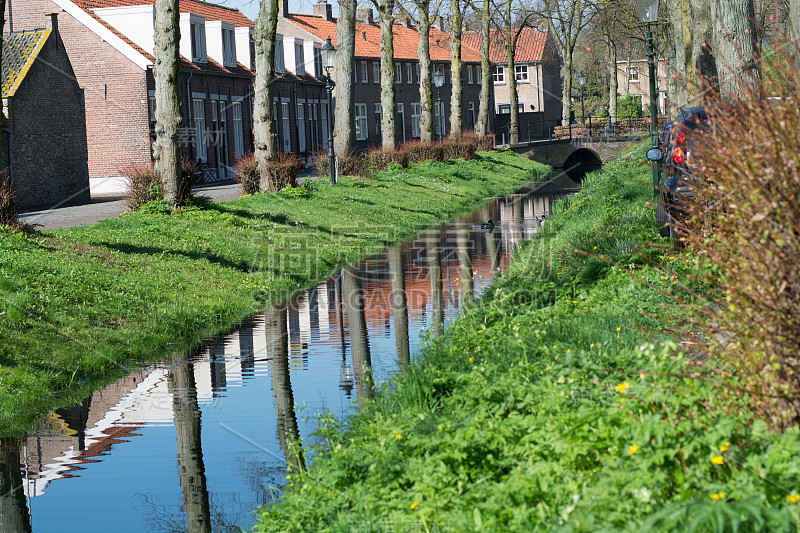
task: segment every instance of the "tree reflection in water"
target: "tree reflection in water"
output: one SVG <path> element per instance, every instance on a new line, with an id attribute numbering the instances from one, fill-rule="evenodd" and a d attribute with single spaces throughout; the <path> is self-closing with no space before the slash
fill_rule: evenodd
<path id="1" fill-rule="evenodd" d="M 363 405 L 364 400 L 372 398 L 374 394 L 374 386 L 372 374 L 372 365 L 365 316 L 363 292 L 358 274 L 358 270 L 353 266 L 342 271 L 342 287 L 346 311 L 356 385 L 356 394 L 359 401 L 359 405 Z"/>
<path id="2" fill-rule="evenodd" d="M 395 329 L 399 374 L 404 374 L 410 362 L 410 353 L 408 323 L 408 313 L 404 267 L 404 256 L 399 246 L 391 248 L 388 252 L 389 274 L 391 282 L 391 297 Z"/>
<path id="3" fill-rule="evenodd" d="M 441 233 L 440 230 L 433 230 L 425 236 L 426 251 L 431 289 L 431 300 L 433 319 L 433 331 L 437 337 L 443 333 L 444 319 L 442 273 L 440 250 Z"/>
<path id="4" fill-rule="evenodd" d="M 5 438 L 0 442 L 0 533 L 31 533 L 31 520 L 24 492 L 24 487 L 21 472 L 20 453 L 21 439 Z"/>

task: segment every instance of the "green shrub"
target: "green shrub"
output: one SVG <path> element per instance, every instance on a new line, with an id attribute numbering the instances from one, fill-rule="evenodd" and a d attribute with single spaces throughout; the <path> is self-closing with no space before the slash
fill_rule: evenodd
<path id="1" fill-rule="evenodd" d="M 644 114 L 641 95 L 626 94 L 625 96 L 617 99 L 617 119 L 642 118 Z"/>

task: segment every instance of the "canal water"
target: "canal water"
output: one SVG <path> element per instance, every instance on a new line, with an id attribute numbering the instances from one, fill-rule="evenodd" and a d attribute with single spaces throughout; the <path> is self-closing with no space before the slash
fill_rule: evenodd
<path id="1" fill-rule="evenodd" d="M 375 386 L 403 370 L 419 352 L 425 336 L 437 334 L 458 314 L 464 302 L 478 296 L 509 263 L 516 248 L 539 230 L 555 199 L 575 191 L 576 183 L 564 178 L 494 200 L 475 214 L 445 224 L 393 249 L 349 268 L 285 302 L 250 318 L 236 332 L 211 340 L 185 360 L 146 365 L 69 408 L 50 412 L 27 437 L 2 441 L 0 448 L 0 532 L 9 533 L 179 532 L 229 532 L 250 528 L 255 522 L 254 509 L 278 497 L 289 467 L 312 459 L 302 451 L 314 442 L 315 414 L 326 411 L 343 418 L 374 393 Z"/>

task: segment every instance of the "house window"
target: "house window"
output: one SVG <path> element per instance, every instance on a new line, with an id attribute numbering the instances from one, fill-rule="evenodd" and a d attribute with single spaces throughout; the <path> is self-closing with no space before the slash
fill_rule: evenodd
<path id="1" fill-rule="evenodd" d="M 505 84 L 505 77 L 504 70 L 505 70 L 503 66 L 494 66 L 493 69 L 493 78 L 494 84 Z"/>
<path id="2" fill-rule="evenodd" d="M 150 95 L 148 99 L 149 109 L 149 113 L 151 125 L 154 125 L 156 122 L 156 100 L 154 95 Z"/>
<path id="3" fill-rule="evenodd" d="M 373 62 L 373 83 L 379 83 L 380 79 L 380 66 L 379 62 Z"/>
<path id="4" fill-rule="evenodd" d="M 470 129 L 474 129 L 476 124 L 475 103 L 473 102 L 469 102 L 468 105 L 468 109 L 469 127 Z"/>
<path id="5" fill-rule="evenodd" d="M 395 82 L 398 83 L 402 83 L 402 71 L 401 66 L 398 62 L 394 64 L 395 78 Z"/>
<path id="6" fill-rule="evenodd" d="M 382 145 L 383 140 L 381 130 L 382 114 L 382 107 L 380 103 L 376 103 L 375 106 L 376 133 L 376 136 Z"/>
<path id="7" fill-rule="evenodd" d="M 500 104 L 499 107 L 498 114 L 510 114 L 510 104 Z"/>
<path id="8" fill-rule="evenodd" d="M 474 70 L 472 65 L 467 65 L 467 83 L 469 84 L 473 84 L 474 82 Z"/>
<path id="9" fill-rule="evenodd" d="M 303 45 L 299 43 L 295 43 L 295 74 L 298 76 L 305 76 L 305 63 L 304 58 Z"/>
<path id="10" fill-rule="evenodd" d="M 326 148 L 328 147 L 328 111 L 327 104 L 323 103 L 320 108 L 321 120 L 322 146 Z"/>
<path id="11" fill-rule="evenodd" d="M 406 75 L 408 84 L 412 84 L 413 82 L 413 69 L 414 67 L 412 63 L 407 63 L 407 71 Z"/>
<path id="12" fill-rule="evenodd" d="M 482 67 L 480 66 L 476 66 L 476 73 L 477 83 L 478 85 L 482 85 Z"/>
<path id="13" fill-rule="evenodd" d="M 639 70 L 637 66 L 631 66 L 629 67 L 628 68 L 628 75 L 629 81 L 634 82 L 638 82 L 639 80 Z"/>
<path id="14" fill-rule="evenodd" d="M 515 65 L 515 77 L 517 82 L 527 83 L 529 81 L 528 76 L 528 65 Z"/>
<path id="15" fill-rule="evenodd" d="M 290 106 L 288 102 L 281 102 L 281 110 L 283 129 L 283 150 L 286 152 L 292 152 L 291 143 L 291 127 L 290 110 Z"/>
<path id="16" fill-rule="evenodd" d="M 313 49 L 314 61 L 314 74 L 316 78 L 321 79 L 323 76 L 323 70 L 321 53 L 321 49 L 316 47 Z"/>
<path id="17" fill-rule="evenodd" d="M 355 106 L 355 132 L 356 140 L 367 140 L 367 117 L 366 104 L 361 104 L 357 103 Z"/>
<path id="18" fill-rule="evenodd" d="M 411 134 L 412 138 L 418 138 L 421 136 L 420 127 L 421 103 L 411 103 L 411 128 L 412 132 Z"/>
<path id="19" fill-rule="evenodd" d="M 275 54 L 275 68 L 276 72 L 283 74 L 285 72 L 284 55 L 284 47 L 282 39 L 277 39 L 275 45 L 276 43 Z"/>
<path id="20" fill-rule="evenodd" d="M 222 28 L 223 46 L 223 60 L 224 66 L 228 67 L 230 66 L 235 67 L 237 64 L 235 41 L 235 30 Z"/>
<path id="21" fill-rule="evenodd" d="M 362 81 L 363 83 L 367 83 L 369 82 L 368 75 L 368 62 L 362 60 L 361 65 L 361 69 Z"/>
<path id="22" fill-rule="evenodd" d="M 192 57 L 192 62 L 196 62 L 203 63 L 207 62 L 206 55 L 206 48 L 205 25 L 200 22 L 191 22 L 190 26 Z"/>
<path id="23" fill-rule="evenodd" d="M 243 126 L 242 107 L 242 102 L 233 102 L 232 105 L 233 123 L 234 137 L 234 154 L 237 159 L 244 154 Z"/>
<path id="24" fill-rule="evenodd" d="M 299 102 L 297 104 L 297 110 L 296 121 L 298 136 L 298 151 L 302 153 L 306 151 L 305 105 L 305 103 Z"/>
<path id="25" fill-rule="evenodd" d="M 434 107 L 434 118 L 436 125 L 436 134 L 440 136 L 445 135 L 445 125 L 444 106 L 444 102 L 436 101 Z"/>
<path id="26" fill-rule="evenodd" d="M 207 154 L 206 143 L 207 139 L 205 113 L 205 101 L 202 99 L 193 99 L 193 112 L 195 132 L 196 157 L 203 161 L 207 161 Z"/>
<path id="27" fill-rule="evenodd" d="M 420 69 L 420 65 L 418 62 L 416 65 L 416 79 L 418 80 L 418 84 L 419 83 L 421 79 Z"/>
<path id="28" fill-rule="evenodd" d="M 405 130 L 405 124 L 404 103 L 396 103 L 397 112 L 396 113 L 397 117 L 396 124 L 396 129 L 400 131 L 398 131 L 398 137 L 401 137 L 404 143 L 406 139 Z"/>

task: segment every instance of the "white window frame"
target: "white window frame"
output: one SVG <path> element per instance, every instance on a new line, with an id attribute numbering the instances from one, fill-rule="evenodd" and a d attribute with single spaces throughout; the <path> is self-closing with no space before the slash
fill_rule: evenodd
<path id="1" fill-rule="evenodd" d="M 401 63 L 394 63 L 394 67 L 395 81 L 396 84 L 401 84 L 403 80 L 402 75 L 402 67 Z"/>
<path id="2" fill-rule="evenodd" d="M 473 84 L 474 82 L 474 70 L 473 65 L 467 65 L 467 83 L 469 84 Z"/>
<path id="3" fill-rule="evenodd" d="M 328 146 L 328 112 L 327 103 L 321 103 L 320 108 L 321 127 L 322 141 L 321 143 L 322 147 L 327 148 Z"/>
<path id="4" fill-rule="evenodd" d="M 282 37 L 279 33 L 276 38 L 275 47 L 275 69 L 277 73 L 283 74 L 285 73 L 284 46 Z"/>
<path id="5" fill-rule="evenodd" d="M 398 124 L 403 142 L 407 141 L 406 140 L 405 125 L 405 120 L 404 103 L 396 103 L 396 114 L 398 117 Z"/>
<path id="6" fill-rule="evenodd" d="M 482 85 L 482 66 L 480 65 L 476 65 L 476 81 L 477 85 Z"/>
<path id="7" fill-rule="evenodd" d="M 518 83 L 529 83 L 528 69 L 528 65 L 515 65 L 515 78 Z"/>
<path id="8" fill-rule="evenodd" d="M 291 133 L 290 103 L 288 99 L 284 99 L 281 103 L 281 115 L 283 126 L 283 150 L 286 152 L 292 152 Z"/>
<path id="9" fill-rule="evenodd" d="M 442 101 L 435 101 L 434 104 L 434 120 L 436 125 L 436 129 L 435 134 L 443 137 L 446 135 L 445 118 L 445 103 Z"/>
<path id="10" fill-rule="evenodd" d="M 413 64 L 409 62 L 407 65 L 406 74 L 407 78 L 406 83 L 409 84 L 413 84 Z"/>
<path id="11" fill-rule="evenodd" d="M 421 84 L 421 68 L 419 62 L 417 62 L 416 65 L 416 77 L 418 85 L 420 82 Z"/>
<path id="12" fill-rule="evenodd" d="M 499 104 L 498 109 L 498 113 L 499 115 L 503 115 L 507 114 L 510 115 L 510 104 Z"/>
<path id="13" fill-rule="evenodd" d="M 304 47 L 302 43 L 295 42 L 295 51 L 294 49 L 295 57 L 295 73 L 298 77 L 305 76 Z"/>
<path id="14" fill-rule="evenodd" d="M 323 78 L 323 69 L 321 51 L 320 47 L 315 46 L 313 50 L 314 58 L 314 74 L 316 78 L 321 79 Z"/>
<path id="15" fill-rule="evenodd" d="M 377 60 L 372 62 L 373 66 L 373 83 L 378 84 L 380 81 L 380 64 Z"/>
<path id="16" fill-rule="evenodd" d="M 192 106 L 195 135 L 195 144 L 196 158 L 207 162 L 207 139 L 205 109 L 205 99 L 197 98 L 192 98 Z"/>
<path id="17" fill-rule="evenodd" d="M 628 72 L 628 81 L 633 82 L 639 82 L 639 67 L 637 66 L 630 66 L 627 68 Z"/>
<path id="18" fill-rule="evenodd" d="M 382 127 L 382 107 L 381 103 L 375 103 L 375 107 L 376 127 L 376 136 L 382 145 L 383 140 Z"/>
<path id="19" fill-rule="evenodd" d="M 237 159 L 244 155 L 244 129 L 243 125 L 242 102 L 240 101 L 233 101 L 232 104 L 233 126 L 234 138 L 234 154 Z"/>
<path id="20" fill-rule="evenodd" d="M 148 98 L 148 107 L 150 118 L 151 125 L 157 122 L 156 115 L 156 101 L 154 91 L 150 91 Z"/>
<path id="21" fill-rule="evenodd" d="M 298 139 L 298 152 L 302 153 L 306 151 L 306 135 L 305 112 L 305 102 L 299 99 L 296 106 L 296 120 Z"/>
<path id="22" fill-rule="evenodd" d="M 411 134 L 412 138 L 420 138 L 421 136 L 420 122 L 421 110 L 421 103 L 411 103 L 411 127 L 412 131 Z"/>
<path id="23" fill-rule="evenodd" d="M 190 21 L 190 25 L 192 54 L 192 62 L 197 63 L 207 63 L 206 38 L 205 23 L 200 21 Z"/>
<path id="24" fill-rule="evenodd" d="M 476 125 L 476 115 L 475 102 L 471 101 L 468 104 L 468 111 L 471 121 L 471 127 L 474 129 Z"/>
<path id="25" fill-rule="evenodd" d="M 237 67 L 237 60 L 235 38 L 235 30 L 231 28 L 224 28 L 223 26 L 222 31 L 223 57 L 223 66 L 228 67 Z"/>
<path id="26" fill-rule="evenodd" d="M 368 62 L 366 61 L 361 61 L 361 73 L 362 83 L 366 84 L 369 83 L 368 68 Z"/>
<path id="27" fill-rule="evenodd" d="M 493 79 L 494 85 L 500 85 L 505 84 L 505 66 L 501 65 L 495 65 L 493 68 Z"/>
<path id="28" fill-rule="evenodd" d="M 368 140 L 367 121 L 367 107 L 365 103 L 356 103 L 354 107 L 355 129 L 355 137 L 357 141 L 364 141 Z"/>

